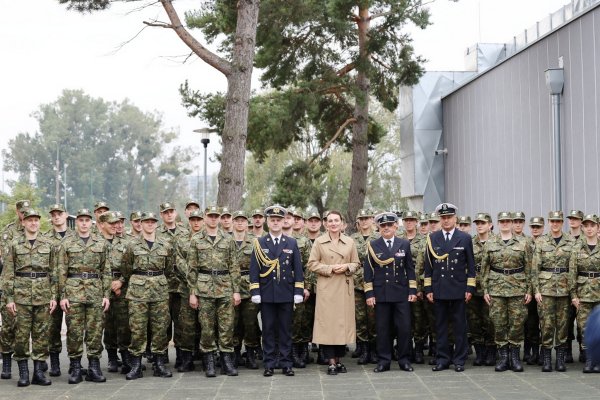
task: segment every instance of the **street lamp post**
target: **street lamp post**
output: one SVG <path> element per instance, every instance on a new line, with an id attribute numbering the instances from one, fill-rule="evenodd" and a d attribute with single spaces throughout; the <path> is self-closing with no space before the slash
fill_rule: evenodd
<path id="1" fill-rule="evenodd" d="M 64 163 L 64 179 L 63 183 L 64 193 L 64 207 L 66 211 L 67 209 L 67 170 L 68 164 L 66 163 Z"/>
<path id="2" fill-rule="evenodd" d="M 60 188 L 60 179 L 59 158 L 59 151 L 60 147 L 58 142 L 56 142 L 57 146 L 56 160 L 56 164 L 55 169 L 56 173 L 55 182 L 56 180 L 55 197 L 55 203 L 59 205 L 60 199 L 60 192 L 59 194 Z"/>
<path id="3" fill-rule="evenodd" d="M 210 133 L 215 132 L 215 130 L 208 128 L 201 128 L 193 131 L 201 134 L 201 142 L 204 147 L 204 171 L 203 192 L 202 207 L 203 211 L 206 207 L 207 187 L 207 147 L 210 142 Z"/>

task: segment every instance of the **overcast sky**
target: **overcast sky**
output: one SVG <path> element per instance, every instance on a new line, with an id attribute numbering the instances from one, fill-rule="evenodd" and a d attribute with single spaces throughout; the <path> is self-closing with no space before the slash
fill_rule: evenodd
<path id="1" fill-rule="evenodd" d="M 3 21 L 0 25 L 0 52 L 2 60 L 2 72 L 0 76 L 0 148 L 6 148 L 8 140 L 21 132 L 35 133 L 37 125 L 31 114 L 40 104 L 55 101 L 63 89 L 82 89 L 88 94 L 108 100 L 121 101 L 126 98 L 145 111 L 155 110 L 162 113 L 165 126 L 177 129 L 180 133 L 179 143 L 200 149 L 199 137 L 191 131 L 202 126 L 201 122 L 188 117 L 180 102 L 178 86 L 188 78 L 192 87 L 207 92 L 226 91 L 226 82 L 222 75 L 196 58 L 190 58 L 184 65 L 181 60 L 190 52 L 172 31 L 159 28 L 146 28 L 138 37 L 117 51 L 122 43 L 131 39 L 144 27 L 141 21 L 153 19 L 166 20 L 162 7 L 158 5 L 135 12 L 130 12 L 135 4 L 114 4 L 109 11 L 85 15 L 67 11 L 55 0 L 2 0 Z M 464 68 L 464 50 L 477 42 L 506 42 L 550 13 L 560 8 L 568 0 L 461 0 L 457 3 L 438 0 L 431 7 L 433 25 L 426 30 L 414 32 L 416 52 L 428 59 L 426 68 L 430 70 L 460 70 Z M 183 10 L 193 9 L 200 3 L 196 0 L 178 0 L 173 3 L 183 19 Z M 209 170 L 216 171 L 219 166 L 212 162 Z M 215 148 L 213 138 L 208 152 Z M 260 86 L 255 82 L 254 90 Z"/>

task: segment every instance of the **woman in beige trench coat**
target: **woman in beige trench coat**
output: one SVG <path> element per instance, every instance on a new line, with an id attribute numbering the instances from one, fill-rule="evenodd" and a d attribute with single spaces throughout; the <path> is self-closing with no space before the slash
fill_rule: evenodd
<path id="1" fill-rule="evenodd" d="M 325 358 L 329 360 L 328 375 L 335 375 L 339 372 L 346 372 L 345 366 L 341 363 L 340 359 L 345 353 L 346 344 L 354 343 L 356 335 L 355 328 L 355 311 L 354 288 L 352 276 L 360 264 L 356 246 L 353 239 L 342 233 L 342 223 L 341 214 L 337 211 L 329 211 L 326 222 L 327 232 L 316 239 L 313 245 L 308 263 L 309 270 L 317 274 L 316 304 L 313 337 L 313 342 L 323 347 Z"/>

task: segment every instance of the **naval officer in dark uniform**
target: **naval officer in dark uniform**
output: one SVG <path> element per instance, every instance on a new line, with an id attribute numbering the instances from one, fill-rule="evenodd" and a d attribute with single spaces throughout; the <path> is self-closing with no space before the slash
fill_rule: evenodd
<path id="1" fill-rule="evenodd" d="M 434 304 L 435 320 L 435 326 L 437 337 L 437 361 L 432 370 L 437 371 L 448 369 L 451 362 L 454 364 L 456 373 L 464 371 L 464 364 L 467 358 L 468 344 L 467 336 L 466 303 L 470 300 L 475 288 L 475 266 L 473 248 L 471 236 L 456 229 L 456 206 L 449 203 L 444 203 L 437 206 L 435 211 L 441 217 L 442 230 L 431 233 L 427 236 L 424 265 L 424 286 L 428 301 Z M 448 321 L 452 321 L 455 341 L 454 351 L 451 360 L 448 342 Z"/>
<path id="2" fill-rule="evenodd" d="M 265 209 L 269 233 L 259 238 L 255 238 L 250 264 L 250 283 L 251 301 L 256 304 L 260 304 L 262 325 L 264 376 L 268 377 L 273 375 L 276 361 L 276 353 L 279 349 L 280 356 L 279 360 L 284 376 L 294 376 L 291 354 L 292 340 L 291 336 L 294 304 L 301 303 L 304 299 L 304 278 L 300 252 L 295 239 L 282 234 L 283 218 L 287 214 L 287 210 L 280 206 L 272 206 Z"/>
<path id="3" fill-rule="evenodd" d="M 409 361 L 411 346 L 411 312 L 409 302 L 416 302 L 417 285 L 414 265 L 412 259 L 409 241 L 395 236 L 398 227 L 396 213 L 389 212 L 378 215 L 376 219 L 381 235 L 378 239 L 370 241 L 367 246 L 367 257 L 364 263 L 364 287 L 367 306 L 375 307 L 376 337 L 377 351 L 379 362 L 373 371 L 377 373 L 389 370 L 392 357 L 393 346 L 393 338 L 397 338 L 398 354 L 398 362 L 401 370 L 414 371 Z"/>

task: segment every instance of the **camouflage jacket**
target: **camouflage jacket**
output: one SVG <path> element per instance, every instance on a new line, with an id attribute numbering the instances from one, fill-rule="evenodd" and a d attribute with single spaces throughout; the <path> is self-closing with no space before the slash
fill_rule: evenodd
<path id="1" fill-rule="evenodd" d="M 171 232 L 165 225 L 161 225 L 156 232 L 157 237 L 170 241 L 173 248 L 176 248 L 178 239 L 182 239 L 184 240 L 189 239 L 190 232 L 187 228 L 179 224 L 177 224 L 174 232 Z M 185 281 L 180 273 L 174 273 L 168 278 L 169 286 L 169 292 L 174 293 L 184 293 L 186 290 L 185 285 Z M 176 272 L 177 270 L 177 266 L 175 266 Z"/>
<path id="2" fill-rule="evenodd" d="M 236 244 L 232 236 L 219 230 L 213 242 L 205 231 L 193 236 L 187 258 L 187 268 L 186 275 L 190 294 L 207 298 L 218 298 L 229 297 L 240 291 L 240 271 L 235 259 Z"/>
<path id="3" fill-rule="evenodd" d="M 239 245 L 236 243 L 235 256 L 234 257 L 236 265 L 240 272 L 240 283 L 239 292 L 242 299 L 247 299 L 251 297 L 250 292 L 250 280 L 249 275 L 250 265 L 250 261 L 253 249 L 253 244 L 255 237 L 251 233 L 247 233 L 245 240 Z"/>
<path id="4" fill-rule="evenodd" d="M 155 302 L 168 300 L 169 296 L 169 289 L 168 278 L 173 274 L 176 260 L 175 251 L 171 243 L 163 238 L 156 237 L 151 249 L 144 238 L 139 238 L 127 242 L 125 248 L 121 265 L 121 270 L 128 285 L 126 299 L 141 302 Z M 157 275 L 144 275 L 144 273 L 154 273 Z"/>
<path id="5" fill-rule="evenodd" d="M 557 273 L 549 271 L 544 271 L 544 269 L 552 269 L 559 268 L 568 269 L 571 253 L 576 242 L 574 238 L 564 232 L 558 245 L 549 233 L 537 239 L 532 262 L 532 278 L 534 293 L 540 293 L 544 296 L 560 297 L 569 295 L 568 280 L 568 272 Z"/>
<path id="6" fill-rule="evenodd" d="M 189 289 L 187 285 L 187 279 L 186 275 L 188 270 L 187 265 L 187 258 L 189 251 L 192 237 L 198 234 L 201 234 L 201 232 L 193 233 L 190 229 L 188 237 L 178 237 L 177 239 L 175 248 L 176 252 L 176 266 L 174 272 L 182 282 L 184 282 L 182 295 L 187 297 L 189 294 Z"/>
<path id="7" fill-rule="evenodd" d="M 312 242 L 306 236 L 294 233 L 293 232 L 292 237 L 296 240 L 298 247 L 300 251 L 302 263 L 304 271 L 304 288 L 313 293 L 316 288 L 316 280 L 317 278 L 315 274 L 306 268 L 309 259 L 312 246 Z"/>
<path id="8" fill-rule="evenodd" d="M 417 282 L 417 292 L 423 292 L 423 282 L 424 278 L 423 261 L 423 256 L 425 248 L 426 243 L 425 236 L 418 233 L 416 235 L 411 241 L 408 238 L 405 230 L 397 237 L 399 237 L 410 241 L 411 254 L 413 263 L 415 269 L 415 273 Z"/>
<path id="9" fill-rule="evenodd" d="M 91 234 L 86 244 L 78 235 L 73 235 L 63 240 L 59 246 L 57 258 L 58 290 L 59 299 L 66 299 L 74 303 L 100 303 L 103 298 L 109 298 L 110 292 L 111 277 L 108 273 L 111 269 L 108 243 L 101 237 Z M 84 276 L 68 277 L 73 274 L 89 274 L 97 274 L 99 278 L 88 278 Z"/>
<path id="10" fill-rule="evenodd" d="M 111 269 L 107 274 L 109 274 L 112 281 L 122 281 L 121 292 L 119 298 L 125 298 L 127 291 L 127 283 L 123 275 L 121 266 L 127 243 L 123 237 L 113 236 L 112 243 L 107 239 L 105 239 L 109 247 L 108 257 L 110 261 Z M 110 298 L 113 299 L 117 298 L 116 294 L 111 290 Z"/>
<path id="11" fill-rule="evenodd" d="M 361 266 L 365 264 L 363 263 L 367 260 L 368 254 L 367 244 L 372 241 L 380 237 L 379 233 L 373 230 L 373 232 L 365 239 L 361 233 L 357 232 L 351 235 L 351 237 L 355 242 Z M 354 285 L 354 289 L 363 293 L 364 289 L 364 273 L 363 268 L 357 268 L 353 275 Z"/>
<path id="12" fill-rule="evenodd" d="M 0 249 L 2 257 L 6 252 L 8 247 L 12 241 L 14 239 L 24 234 L 24 228 L 21 223 L 17 219 L 17 221 L 10 223 L 1 231 L 0 236 Z"/>
<path id="13" fill-rule="evenodd" d="M 486 242 L 482 242 L 476 234 L 473 238 L 473 246 L 474 256 L 476 267 L 476 292 L 473 294 L 476 296 L 483 296 L 484 293 L 482 285 L 482 263 L 484 252 L 484 246 Z M 495 235 L 490 231 L 487 241 L 490 241 Z"/>
<path id="14" fill-rule="evenodd" d="M 6 298 L 5 303 L 13 302 L 24 305 L 43 305 L 48 304 L 50 300 L 56 299 L 56 283 L 54 254 L 51 241 L 39 234 L 32 246 L 24 235 L 13 240 L 6 248 L 3 285 L 3 291 Z M 20 273 L 46 273 L 46 276 L 37 278 L 16 276 Z"/>
<path id="15" fill-rule="evenodd" d="M 531 284 L 530 280 L 531 270 L 531 248 L 525 238 L 513 235 L 506 244 L 499 234 L 494 236 L 488 239 L 483 248 L 483 255 L 481 259 L 481 280 L 483 292 L 492 296 L 507 297 L 519 296 L 531 293 Z M 500 272 L 503 271 L 518 270 L 523 268 L 523 271 L 518 273 Z"/>
<path id="16" fill-rule="evenodd" d="M 600 244 L 597 244 L 593 251 L 590 251 L 586 241 L 578 242 L 571 253 L 569 265 L 569 292 L 571 298 L 578 298 L 583 302 L 600 302 L 600 277 L 590 277 L 585 275 L 590 272 L 600 274 Z"/>

